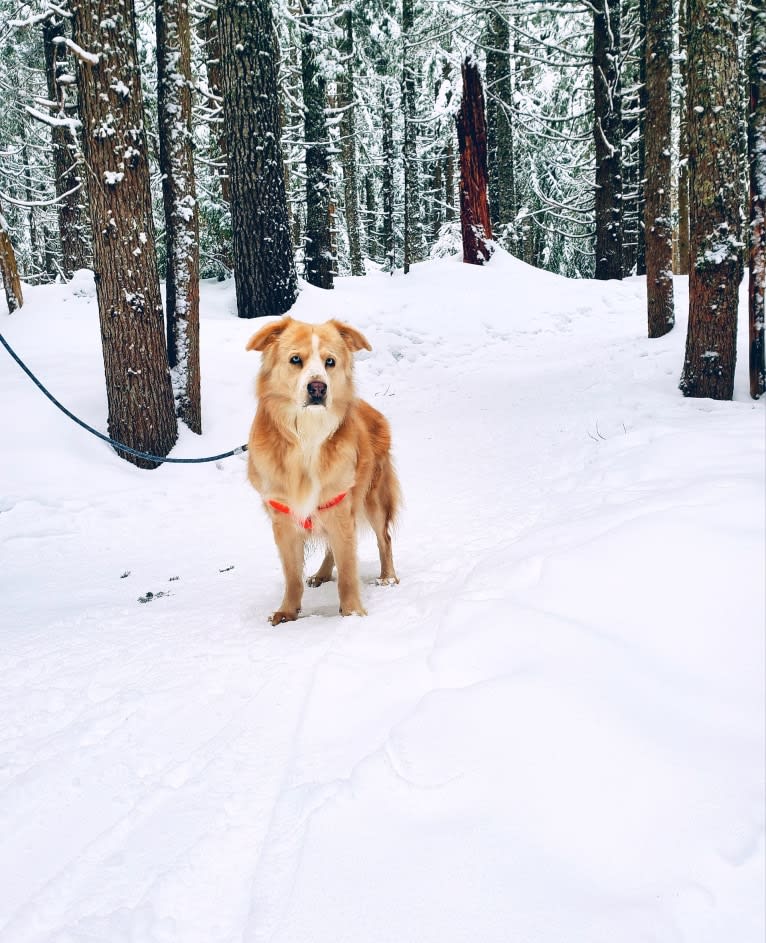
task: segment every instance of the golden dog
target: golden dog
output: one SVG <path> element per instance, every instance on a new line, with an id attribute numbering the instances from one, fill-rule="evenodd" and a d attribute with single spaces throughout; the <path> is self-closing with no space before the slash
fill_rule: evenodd
<path id="1" fill-rule="evenodd" d="M 392 558 L 391 531 L 399 503 L 399 485 L 390 455 L 391 434 L 387 421 L 378 411 L 355 395 L 353 376 L 353 353 L 371 346 L 358 330 L 334 320 L 316 326 L 285 317 L 262 328 L 248 340 L 247 349 L 263 353 L 257 384 L 258 405 L 248 442 L 248 475 L 269 514 L 285 577 L 285 594 L 278 610 L 270 617 L 273 625 L 297 619 L 302 602 L 304 553 L 308 538 L 319 536 L 328 546 L 320 570 L 306 581 L 313 587 L 330 580 L 336 565 L 341 615 L 366 615 L 360 595 L 356 545 L 358 524 L 367 520 L 376 534 L 381 566 L 379 584 L 398 583 Z"/>

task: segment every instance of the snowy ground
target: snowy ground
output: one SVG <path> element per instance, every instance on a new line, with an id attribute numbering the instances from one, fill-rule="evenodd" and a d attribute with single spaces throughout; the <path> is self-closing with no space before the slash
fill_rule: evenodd
<path id="1" fill-rule="evenodd" d="M 734 403 L 684 400 L 677 391 L 685 336 L 685 279 L 677 282 L 679 325 L 661 341 L 645 339 L 644 282 L 566 282 L 500 254 L 483 270 L 448 259 L 417 265 L 408 276 L 340 280 L 331 294 L 305 288 L 293 314 L 311 321 L 339 315 L 364 330 L 375 349 L 357 359 L 360 392 L 390 417 L 406 505 L 394 548 L 400 586 L 375 588 L 376 550 L 370 537 L 360 545 L 367 619 L 338 617 L 335 584 L 307 592 L 300 621 L 273 629 L 265 619 L 280 600 L 281 576 L 266 517 L 245 478 L 244 459 L 140 472 L 59 414 L 0 350 L 0 574 L 0 943 L 713 943 L 763 943 L 764 926 L 764 407 L 747 396 L 745 323 Z M 0 324 L 8 341 L 71 410 L 103 430 L 106 407 L 93 286 L 84 273 L 69 287 L 26 288 L 27 306 Z M 203 284 L 204 437 L 184 433 L 174 455 L 214 454 L 246 441 L 258 356 L 243 350 L 254 325 L 235 318 L 232 284 Z"/>

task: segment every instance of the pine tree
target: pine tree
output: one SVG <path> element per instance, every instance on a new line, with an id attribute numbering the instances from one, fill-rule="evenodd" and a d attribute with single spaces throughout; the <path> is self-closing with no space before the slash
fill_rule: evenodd
<path id="1" fill-rule="evenodd" d="M 177 430 L 163 326 L 163 312 L 155 253 L 148 157 L 133 3 L 122 0 L 71 0 L 85 161 L 90 172 L 89 203 L 93 236 L 93 255 L 107 388 L 109 434 L 115 440 L 156 455 L 166 455 L 176 440 Z M 124 454 L 126 460 L 151 469 L 153 463 Z"/>
<path id="2" fill-rule="evenodd" d="M 304 256 L 306 280 L 311 284 L 324 289 L 332 289 L 335 268 L 330 229 L 330 182 L 329 137 L 325 113 L 326 105 L 326 80 L 320 65 L 319 56 L 320 35 L 318 31 L 318 6 L 322 0 L 301 0 L 301 58 L 303 89 L 306 180 L 306 223 Z"/>
<path id="3" fill-rule="evenodd" d="M 67 106 L 66 94 L 74 77 L 70 71 L 66 53 L 64 21 L 54 15 L 43 22 L 42 27 L 48 96 L 51 103 L 55 103 L 57 119 L 72 122 L 68 127 L 64 124 L 54 124 L 51 130 L 54 180 L 64 276 L 69 279 L 74 272 L 87 266 L 90 262 L 85 214 L 85 183 L 82 169 L 79 165 L 78 145 L 74 136 L 73 121 L 76 117 L 76 102 Z"/>
<path id="4" fill-rule="evenodd" d="M 284 180 L 277 82 L 277 51 L 270 0 L 219 0 L 218 29 L 220 43 L 225 121 L 227 129 L 235 283 L 239 316 L 246 318 L 283 314 L 295 303 L 298 288 L 291 241 Z"/>
<path id="5" fill-rule="evenodd" d="M 646 71 L 647 80 L 645 138 L 647 179 L 645 185 L 645 222 L 646 272 L 649 337 L 660 337 L 672 329 L 674 322 L 672 269 L 673 249 L 673 229 L 671 215 L 671 88 L 673 37 L 673 0 L 647 0 Z"/>
<path id="6" fill-rule="evenodd" d="M 688 112 L 690 179 L 690 243 L 689 318 L 685 357 L 680 387 L 685 396 L 731 399 L 733 394 L 736 347 L 738 288 L 742 273 L 742 248 L 740 226 L 740 143 L 738 113 L 739 92 L 738 39 L 736 0 L 690 0 Z"/>
<path id="7" fill-rule="evenodd" d="M 689 0 L 679 0 L 678 17 L 679 68 L 680 72 L 679 93 L 680 104 L 679 113 L 679 153 L 677 191 L 678 195 L 677 200 L 678 227 L 675 253 L 677 274 L 689 275 L 689 150 L 687 94 L 688 82 L 688 48 Z"/>
<path id="8" fill-rule="evenodd" d="M 750 394 L 755 400 L 766 392 L 765 312 L 764 297 L 766 290 L 766 12 L 761 5 L 754 5 L 750 12 L 748 148 L 750 177 L 749 304 L 749 362 Z"/>
<path id="9" fill-rule="evenodd" d="M 418 155 L 418 143 L 416 101 L 416 80 L 412 46 L 415 23 L 414 0 L 402 0 L 402 110 L 404 122 L 403 147 L 404 191 L 404 229 L 403 270 L 405 274 L 409 272 L 411 263 L 419 261 L 425 257 L 424 238 L 421 214 L 421 191 Z"/>
<path id="10" fill-rule="evenodd" d="M 393 116 L 393 93 L 389 81 L 384 78 L 382 85 L 382 135 L 383 165 L 381 190 L 383 222 L 384 271 L 393 274 L 396 262 L 395 255 L 394 200 L 394 165 Z"/>
<path id="11" fill-rule="evenodd" d="M 199 224 L 192 136 L 191 89 L 191 41 L 188 0 L 155 0 L 157 46 L 159 135 L 165 227 L 167 265 L 166 280 L 166 316 L 168 356 L 172 374 L 177 414 L 193 432 L 201 433 L 200 371 L 199 356 Z"/>
<path id="12" fill-rule="evenodd" d="M 349 8 L 341 15 L 340 26 L 342 33 L 340 48 L 343 58 L 343 72 L 338 84 L 338 107 L 341 113 L 341 142 L 340 146 L 344 188 L 344 206 L 348 236 L 351 274 L 355 276 L 365 275 L 361 241 L 357 149 L 356 108 L 356 93 L 353 64 L 355 52 L 353 18 L 353 11 Z"/>
<path id="13" fill-rule="evenodd" d="M 488 13 L 488 24 L 486 40 L 487 128 L 487 156 L 489 184 L 490 216 L 494 231 L 498 233 L 512 222 L 515 216 L 514 197 L 514 164 L 512 110 L 512 86 L 508 3 L 503 3 L 503 9 L 492 8 Z"/>
<path id="14" fill-rule="evenodd" d="M 622 199 L 623 187 L 621 155 L 622 141 L 621 79 L 620 70 L 620 0 L 594 0 L 594 15 L 593 83 L 594 89 L 594 133 L 596 164 L 595 218 L 596 222 L 596 259 L 595 278 L 600 279 L 622 279 L 623 227 Z"/>

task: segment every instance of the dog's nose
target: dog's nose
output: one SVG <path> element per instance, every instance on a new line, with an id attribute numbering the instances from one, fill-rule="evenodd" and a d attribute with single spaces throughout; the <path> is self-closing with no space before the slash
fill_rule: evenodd
<path id="1" fill-rule="evenodd" d="M 321 381 L 315 381 L 308 382 L 307 388 L 309 397 L 315 401 L 319 401 L 325 398 L 327 390 L 327 384 Z"/>

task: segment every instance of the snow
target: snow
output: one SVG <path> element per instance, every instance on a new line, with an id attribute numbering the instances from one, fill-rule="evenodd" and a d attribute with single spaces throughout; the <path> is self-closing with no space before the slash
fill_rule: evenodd
<path id="1" fill-rule="evenodd" d="M 266 517 L 246 479 L 243 454 L 219 463 L 139 471 L 54 409 L 1 351 L 0 567 L 4 588 L 0 630 L 0 943 L 476 943 L 639 943 L 761 943 L 764 929 L 764 404 L 749 400 L 746 356 L 739 359 L 733 403 L 686 399 L 677 390 L 685 342 L 687 279 L 676 278 L 677 326 L 662 339 L 646 340 L 645 280 L 571 281 L 531 269 L 499 249 L 482 268 L 441 257 L 400 274 L 337 279 L 332 293 L 305 286 L 292 313 L 309 321 L 341 316 L 363 330 L 374 348 L 356 360 L 359 391 L 389 416 L 406 505 L 394 544 L 399 587 L 375 587 L 377 550 L 369 534 L 359 543 L 367 618 L 338 617 L 336 585 L 307 590 L 301 619 L 274 629 L 265 621 L 281 596 L 281 573 Z M 100 430 L 107 425 L 99 327 L 92 276 L 81 271 L 69 286 L 25 287 L 26 306 L 0 323 L 7 340 L 66 406 Z M 246 441 L 259 357 L 243 349 L 256 324 L 236 318 L 233 283 L 204 282 L 200 299 L 204 437 L 183 431 L 173 455 L 214 455 Z"/>

